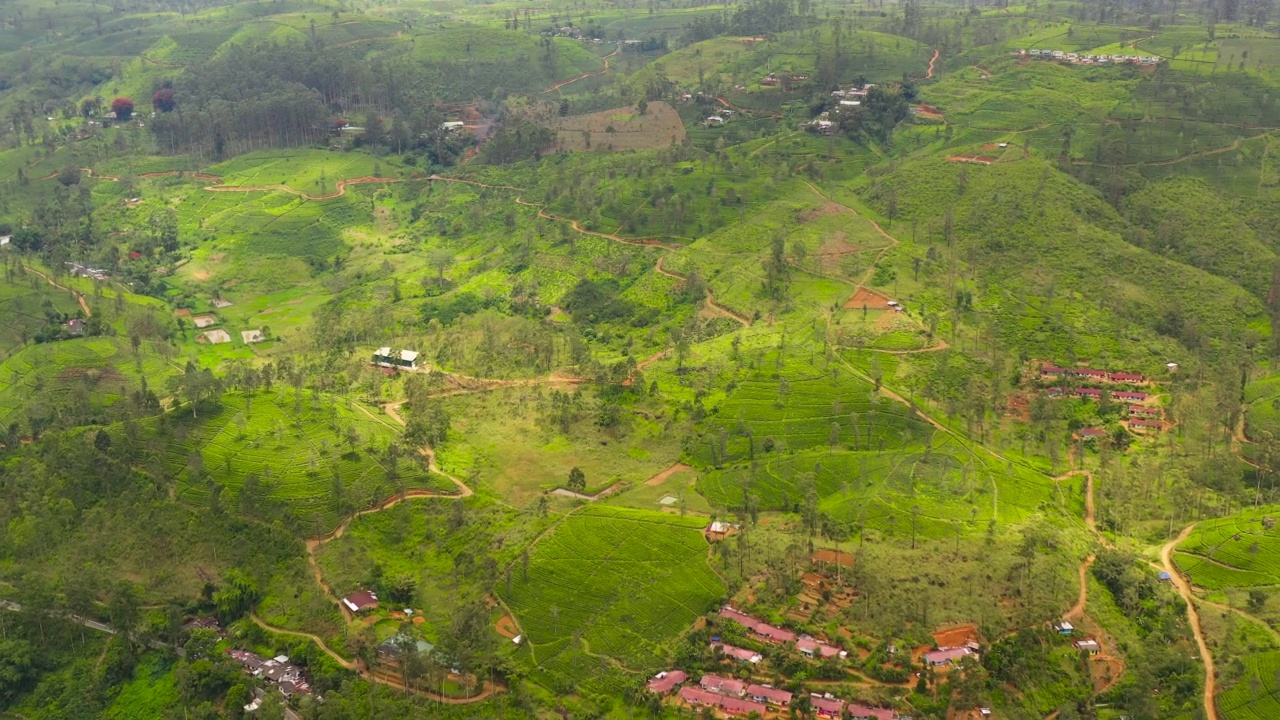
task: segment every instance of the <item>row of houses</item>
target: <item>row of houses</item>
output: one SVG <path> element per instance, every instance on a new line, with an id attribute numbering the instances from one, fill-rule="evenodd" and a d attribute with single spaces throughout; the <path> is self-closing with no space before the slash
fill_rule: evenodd
<path id="1" fill-rule="evenodd" d="M 792 692 L 766 684 L 750 683 L 713 674 L 704 674 L 697 686 L 681 687 L 688 677 L 684 671 L 672 670 L 659 673 L 647 683 L 648 691 L 664 696 L 679 688 L 679 698 L 689 705 L 715 708 L 729 715 L 747 715 L 754 713 L 762 716 L 770 709 L 790 708 L 795 696 Z M 846 716 L 860 720 L 894 720 L 900 716 L 892 710 L 847 702 L 828 693 L 822 694 L 813 693 L 809 697 L 810 704 L 818 716 L 836 718 Z"/>
<path id="2" fill-rule="evenodd" d="M 1101 400 L 1104 390 L 1100 388 L 1086 387 L 1067 388 L 1056 386 L 1044 389 L 1049 398 L 1076 397 L 1093 400 Z M 1150 396 L 1145 392 L 1115 390 L 1117 391 L 1109 391 L 1109 396 L 1113 400 L 1131 403 L 1146 403 Z"/>
<path id="3" fill-rule="evenodd" d="M 794 643 L 798 652 L 806 657 L 826 659 L 832 657 L 847 658 L 847 652 L 839 648 L 805 635 L 799 635 L 795 632 L 778 627 L 752 617 L 726 605 L 719 613 L 720 617 L 734 622 L 753 632 L 760 639 L 775 644 Z"/>
<path id="4" fill-rule="evenodd" d="M 1146 56 L 1107 54 L 1084 54 L 1059 50 L 1020 49 L 1015 53 L 1019 57 L 1041 60 L 1049 60 L 1081 65 L 1090 65 L 1125 64 L 1147 66 L 1154 66 L 1165 60 L 1158 56 Z"/>
<path id="5" fill-rule="evenodd" d="M 239 663 L 247 674 L 266 681 L 274 685 L 287 697 L 297 694 L 311 694 L 313 688 L 304 676 L 302 670 L 290 662 L 287 656 L 282 655 L 267 659 L 252 652 L 233 649 L 227 649 L 227 654 Z"/>
<path id="6" fill-rule="evenodd" d="M 1071 377 L 1108 384 L 1141 385 L 1149 384 L 1149 379 L 1139 373 L 1123 372 L 1113 372 L 1101 369 L 1091 368 L 1067 368 L 1047 363 L 1040 366 L 1041 379 L 1051 381 L 1066 377 Z"/>

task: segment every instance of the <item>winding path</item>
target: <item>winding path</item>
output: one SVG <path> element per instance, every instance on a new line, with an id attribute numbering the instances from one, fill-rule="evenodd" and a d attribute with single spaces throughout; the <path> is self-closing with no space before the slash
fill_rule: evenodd
<path id="1" fill-rule="evenodd" d="M 608 72 L 610 68 L 609 58 L 618 54 L 621 49 L 620 44 L 615 50 L 602 58 L 604 65 L 602 70 L 584 73 L 567 80 L 561 81 L 556 83 L 546 90 L 542 91 L 542 94 L 547 94 L 556 91 L 565 86 L 579 81 L 591 76 L 602 75 Z"/>
<path id="2" fill-rule="evenodd" d="M 23 269 L 41 277 L 53 287 L 61 289 L 70 293 L 75 297 L 86 317 L 92 317 L 92 312 L 85 298 L 84 293 L 59 284 L 46 274 L 29 266 L 22 264 Z"/>
<path id="3" fill-rule="evenodd" d="M 745 327 L 750 327 L 751 323 L 750 319 L 742 314 L 718 303 L 709 287 L 704 287 L 707 306 L 720 315 L 732 319 L 740 323 Z M 663 268 L 663 257 L 659 257 L 655 265 L 655 271 L 662 275 L 683 281 L 687 281 L 687 276 Z"/>
<path id="4" fill-rule="evenodd" d="M 1204 635 L 1189 583 L 1172 562 L 1172 554 L 1177 545 L 1187 538 L 1197 524 L 1193 523 L 1184 528 L 1177 536 L 1162 547 L 1160 553 L 1161 562 L 1166 572 L 1170 574 L 1172 582 L 1186 604 L 1188 620 L 1190 625 L 1204 665 L 1205 673 L 1204 696 L 1204 707 L 1207 720 L 1218 720 L 1215 701 L 1216 683 L 1214 662 Z"/>
<path id="5" fill-rule="evenodd" d="M 931 58 L 930 58 L 925 78 L 930 79 L 934 78 L 935 64 L 940 55 L 940 49 L 935 49 Z"/>

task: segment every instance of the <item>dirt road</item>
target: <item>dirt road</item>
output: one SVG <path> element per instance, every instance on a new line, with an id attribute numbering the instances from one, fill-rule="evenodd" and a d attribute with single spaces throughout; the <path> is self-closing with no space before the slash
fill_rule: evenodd
<path id="1" fill-rule="evenodd" d="M 42 272 L 23 264 L 23 269 L 41 277 L 50 285 L 68 292 L 72 294 L 76 299 L 86 317 L 92 317 L 92 312 L 86 301 L 84 294 L 80 292 L 56 283 L 52 278 Z"/>
<path id="2" fill-rule="evenodd" d="M 1188 537 L 1196 524 L 1192 523 L 1183 529 L 1178 536 L 1166 543 L 1161 549 L 1160 556 L 1163 567 L 1171 576 L 1172 582 L 1186 604 L 1188 619 L 1204 665 L 1205 673 L 1204 698 L 1204 707 L 1207 720 L 1218 720 L 1215 701 L 1216 682 L 1214 663 L 1203 632 L 1191 589 L 1191 585 L 1175 566 L 1172 560 L 1172 555 L 1177 545 Z"/>
<path id="3" fill-rule="evenodd" d="M 543 94 L 551 93 L 565 86 L 579 81 L 591 76 L 602 75 L 608 72 L 610 68 L 609 59 L 619 53 L 621 49 L 619 45 L 614 51 L 603 57 L 604 67 L 600 71 L 587 72 L 570 79 L 558 82 L 543 92 Z"/>

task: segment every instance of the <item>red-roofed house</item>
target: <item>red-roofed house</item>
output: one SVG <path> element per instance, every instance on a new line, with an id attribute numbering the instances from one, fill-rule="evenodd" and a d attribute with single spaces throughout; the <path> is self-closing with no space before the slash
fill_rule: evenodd
<path id="1" fill-rule="evenodd" d="M 1131 391 L 1117 391 L 1112 394 L 1115 399 L 1130 402 L 1145 402 L 1148 397 L 1147 393 Z"/>
<path id="2" fill-rule="evenodd" d="M 1163 430 L 1163 423 L 1159 421 L 1139 419 L 1131 419 L 1129 423 L 1130 428 L 1143 431 L 1150 430 Z"/>
<path id="3" fill-rule="evenodd" d="M 1135 384 L 1147 381 L 1142 374 L 1136 373 L 1115 372 L 1117 373 L 1110 373 L 1109 379 L 1113 382 Z"/>
<path id="4" fill-rule="evenodd" d="M 726 656 L 742 662 L 757 664 L 762 660 L 761 654 L 751 650 L 722 643 L 712 643 L 712 648 L 719 650 Z"/>
<path id="5" fill-rule="evenodd" d="M 777 643 L 788 642 L 794 642 L 797 636 L 794 632 L 765 623 L 760 622 L 754 627 L 755 633 L 768 641 Z"/>
<path id="6" fill-rule="evenodd" d="M 1083 428 L 1077 431 L 1079 436 L 1086 439 L 1093 438 L 1102 437 L 1106 435 L 1105 429 L 1101 428 Z"/>
<path id="7" fill-rule="evenodd" d="M 1069 370 L 1070 374 L 1077 377 L 1082 377 L 1099 380 L 1108 380 L 1108 373 L 1104 370 L 1089 368 L 1076 368 Z"/>
<path id="8" fill-rule="evenodd" d="M 811 695 L 811 705 L 820 717 L 840 717 L 845 704 L 843 700 L 836 698 L 830 698 L 817 695 Z"/>
<path id="9" fill-rule="evenodd" d="M 746 691 L 746 684 L 738 680 L 710 674 L 704 674 L 700 681 L 701 688 L 707 691 L 730 696 L 742 697 Z"/>
<path id="10" fill-rule="evenodd" d="M 378 598 L 374 592 L 367 590 L 361 590 L 347 595 L 342 598 L 342 602 L 347 609 L 354 614 L 365 610 L 377 609 L 378 605 Z"/>
<path id="11" fill-rule="evenodd" d="M 808 636 L 801 636 L 796 642 L 797 650 L 803 655 L 810 658 L 819 657 L 825 659 L 836 656 L 844 657 L 848 654 L 838 648 L 817 640 Z"/>
<path id="12" fill-rule="evenodd" d="M 1155 407 L 1136 405 L 1132 405 L 1128 407 L 1128 411 L 1131 416 L 1154 417 L 1158 417 L 1161 413 L 1160 409 Z"/>
<path id="13" fill-rule="evenodd" d="M 651 692 L 658 694 L 664 695 L 669 693 L 684 682 L 687 678 L 687 674 L 680 670 L 673 670 L 659 673 L 647 683 L 647 689 Z"/>
<path id="14" fill-rule="evenodd" d="M 792 698 L 792 693 L 781 689 L 766 685 L 752 684 L 747 687 L 747 693 L 753 701 L 760 702 L 783 707 L 789 706 Z"/>
<path id="15" fill-rule="evenodd" d="M 850 704 L 848 708 L 850 717 L 856 720 L 894 720 L 895 714 L 893 710 L 884 708 L 875 708 L 859 704 Z"/>
<path id="16" fill-rule="evenodd" d="M 1061 377 L 1066 373 L 1066 369 L 1061 367 L 1050 364 L 1043 364 L 1041 368 L 1041 374 L 1045 376 L 1056 377 Z"/>
<path id="17" fill-rule="evenodd" d="M 749 629 L 754 630 L 761 622 L 729 606 L 725 606 L 719 613 L 720 617 L 733 621 Z"/>
<path id="18" fill-rule="evenodd" d="M 1093 399 L 1097 399 L 1101 398 L 1102 390 L 1098 388 L 1079 387 L 1073 391 L 1076 396 L 1081 397 L 1087 397 Z"/>
<path id="19" fill-rule="evenodd" d="M 959 647 L 957 648 L 949 648 L 936 650 L 925 653 L 924 660 L 929 664 L 933 666 L 943 666 L 959 660 L 974 653 L 969 647 Z"/>
<path id="20" fill-rule="evenodd" d="M 732 715 L 747 715 L 754 713 L 762 716 L 768 712 L 768 708 L 763 704 L 753 701 L 729 697 L 721 697 L 719 704 L 720 709 L 726 713 Z"/>
<path id="21" fill-rule="evenodd" d="M 706 705 L 718 707 L 722 696 L 699 688 L 686 686 L 681 688 L 679 695 L 680 699 L 691 705 Z"/>

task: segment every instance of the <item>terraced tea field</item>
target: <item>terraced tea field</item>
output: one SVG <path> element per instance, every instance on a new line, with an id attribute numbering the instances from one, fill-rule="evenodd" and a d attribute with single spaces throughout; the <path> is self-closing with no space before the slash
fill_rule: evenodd
<path id="1" fill-rule="evenodd" d="M 615 658 L 626 671 L 649 672 L 658 669 L 669 657 L 670 643 L 720 600 L 725 586 L 706 563 L 707 545 L 700 531 L 705 518 L 686 517 L 608 506 L 589 506 L 563 523 L 533 548 L 526 576 L 517 563 L 510 590 L 498 589 L 530 639 L 528 654 L 519 654 L 542 683 L 560 692 L 569 692 L 584 675 L 573 670 L 581 664 L 589 667 L 586 677 L 602 675 L 596 656 Z"/>
<path id="2" fill-rule="evenodd" d="M 1220 716 L 1225 720 L 1271 720 L 1280 716 L 1280 650 L 1247 655 L 1243 660 L 1246 679 L 1233 688 L 1220 694 L 1217 700 Z"/>
<path id="3" fill-rule="evenodd" d="M 109 407 L 123 396 L 139 388 L 144 377 L 157 394 L 162 393 L 164 379 L 179 370 L 166 360 L 145 350 L 135 357 L 128 342 L 111 337 L 93 337 L 28 346 L 0 363 L 0 427 L 17 421 L 25 432 L 24 412 L 31 408 L 40 408 L 46 415 L 58 413 L 63 405 L 74 402 L 89 411 L 83 418 L 110 422 Z"/>
<path id="4" fill-rule="evenodd" d="M 1280 509 L 1273 506 L 1239 513 L 1233 516 L 1200 522 L 1184 542 L 1179 545 L 1174 557 L 1179 568 L 1188 575 L 1192 584 L 1214 590 L 1229 587 L 1267 586 L 1280 584 L 1280 531 L 1275 528 L 1275 519 L 1280 516 Z"/>

